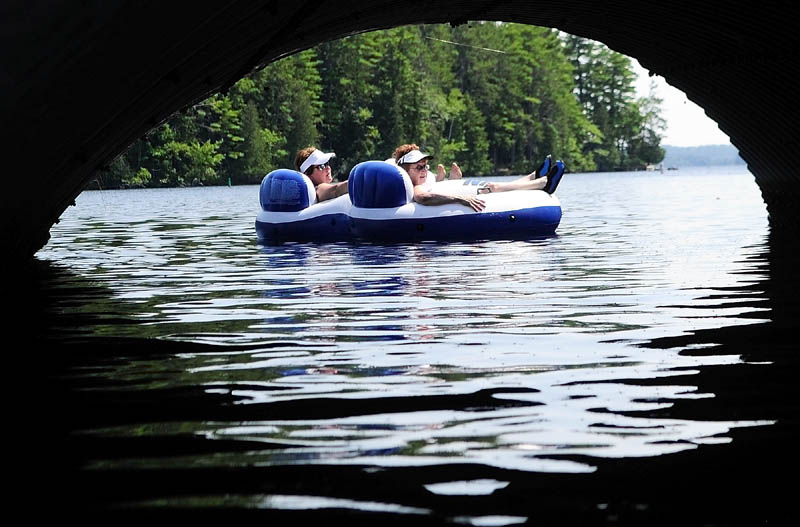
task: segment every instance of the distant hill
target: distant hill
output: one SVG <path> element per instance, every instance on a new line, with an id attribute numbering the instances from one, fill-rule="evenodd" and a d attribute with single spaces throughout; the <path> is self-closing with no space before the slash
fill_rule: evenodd
<path id="1" fill-rule="evenodd" d="M 662 146 L 666 152 L 663 164 L 665 168 L 693 166 L 740 165 L 746 164 L 739 156 L 738 151 L 733 145 L 709 145 L 693 147 L 682 147 L 663 145 Z"/>

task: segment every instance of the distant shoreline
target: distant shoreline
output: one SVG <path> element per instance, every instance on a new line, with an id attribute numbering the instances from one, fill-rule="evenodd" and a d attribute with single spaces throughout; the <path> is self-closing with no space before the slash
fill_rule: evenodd
<path id="1" fill-rule="evenodd" d="M 661 167 L 665 170 L 693 167 L 732 166 L 743 166 L 747 165 L 739 156 L 738 151 L 734 146 L 721 144 L 722 145 L 707 145 L 683 147 L 667 145 L 661 145 L 666 153 L 663 161 L 655 165 L 659 171 Z M 220 182 L 216 184 L 209 183 L 199 186 L 192 185 L 159 187 L 111 187 L 105 188 L 91 181 L 84 190 L 124 190 L 140 188 L 193 188 L 228 186 L 226 183 Z M 475 178 L 484 177 L 511 177 L 511 174 L 499 173 L 494 175 L 470 176 Z M 259 183 L 249 183 L 246 185 L 256 185 Z"/>
<path id="2" fill-rule="evenodd" d="M 661 145 L 665 152 L 665 157 L 662 163 L 665 168 L 673 168 L 695 166 L 712 166 L 745 165 L 745 162 L 740 157 L 737 149 L 732 144 L 721 144 L 717 145 L 708 145 L 683 147 L 667 145 Z"/>

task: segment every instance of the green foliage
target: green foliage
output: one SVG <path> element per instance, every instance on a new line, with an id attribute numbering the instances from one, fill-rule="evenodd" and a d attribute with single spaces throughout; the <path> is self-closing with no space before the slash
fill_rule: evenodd
<path id="1" fill-rule="evenodd" d="M 195 139 L 187 143 L 176 141 L 169 141 L 154 150 L 154 157 L 160 164 L 160 174 L 159 185 L 164 186 L 183 186 L 189 184 L 198 184 L 217 183 L 220 177 L 216 169 L 225 157 L 219 150 L 221 142 L 213 142 L 207 141 L 201 143 Z"/>
<path id="2" fill-rule="evenodd" d="M 456 27 L 445 25 L 409 26 L 355 35 L 286 57 L 240 80 L 225 93 L 219 93 L 178 114 L 142 138 L 100 175 L 105 186 L 175 186 L 193 184 L 258 183 L 266 172 L 282 167 L 292 167 L 296 151 L 310 145 L 337 152 L 334 173 L 342 180 L 356 163 L 370 159 L 386 159 L 399 144 L 414 143 L 435 154 L 435 163 L 458 162 L 466 176 L 477 176 L 508 172 L 524 173 L 534 169 L 549 152 L 563 160 L 572 171 L 631 169 L 662 161 L 664 153 L 659 144 L 665 127 L 656 96 L 635 99 L 634 76 L 629 59 L 597 43 L 542 27 L 490 22 L 473 22 Z"/>
<path id="3" fill-rule="evenodd" d="M 575 36 L 566 36 L 564 40 L 569 59 L 574 68 L 575 94 L 585 113 L 599 131 L 592 140 L 584 142 L 583 150 L 592 160 L 597 169 L 603 171 L 639 169 L 663 159 L 663 151 L 659 146 L 665 126 L 658 109 L 661 102 L 651 92 L 650 96 L 639 100 L 635 98 L 635 78 L 629 58 L 610 50 L 601 44 Z"/>
<path id="4" fill-rule="evenodd" d="M 152 178 L 152 176 L 148 169 L 141 166 L 138 171 L 130 176 L 123 179 L 124 184 L 130 187 L 143 187 L 147 186 Z"/>

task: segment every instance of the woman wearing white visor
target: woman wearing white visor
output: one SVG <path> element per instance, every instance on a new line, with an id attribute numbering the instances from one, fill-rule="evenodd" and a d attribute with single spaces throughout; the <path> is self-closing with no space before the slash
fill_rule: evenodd
<path id="1" fill-rule="evenodd" d="M 432 187 L 434 176 L 428 177 L 429 166 L 427 162 L 433 156 L 420 151 L 418 146 L 414 144 L 406 144 L 396 148 L 393 155 L 396 164 L 404 169 L 408 174 L 414 186 L 414 201 L 424 205 L 440 205 L 450 203 L 459 203 L 479 212 L 485 208 L 485 201 L 472 196 L 450 195 L 435 192 Z"/>
<path id="2" fill-rule="evenodd" d="M 335 157 L 335 153 L 326 153 L 319 150 L 312 146 L 299 150 L 296 156 L 295 163 L 296 169 L 309 177 L 315 187 L 318 202 L 329 200 L 348 193 L 348 181 L 334 183 L 329 162 L 332 157 Z"/>
<path id="3" fill-rule="evenodd" d="M 554 192 L 563 174 L 564 164 L 560 161 L 553 162 L 549 154 L 540 167 L 529 174 L 512 181 L 482 183 L 477 189 L 477 194 L 484 194 L 494 192 L 504 192 L 518 190 L 543 190 L 550 194 Z M 395 149 L 393 156 L 396 163 L 404 168 L 409 174 L 415 186 L 415 201 L 425 204 L 441 204 L 430 202 L 424 202 L 416 197 L 417 185 L 421 191 L 431 192 L 434 182 L 443 179 L 441 175 L 442 169 L 439 170 L 440 178 L 427 177 L 429 168 L 427 161 L 433 157 L 420 151 L 418 146 L 414 144 L 406 144 Z M 474 203 L 469 205 L 475 210 L 479 210 Z M 424 200 L 426 196 L 419 196 Z"/>

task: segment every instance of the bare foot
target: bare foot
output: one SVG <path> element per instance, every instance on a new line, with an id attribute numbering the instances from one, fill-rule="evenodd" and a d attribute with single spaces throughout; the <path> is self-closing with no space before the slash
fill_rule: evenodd
<path id="1" fill-rule="evenodd" d="M 445 169 L 443 165 L 439 164 L 437 167 L 437 172 L 436 181 L 441 181 L 445 179 L 446 175 Z"/>
<path id="2" fill-rule="evenodd" d="M 462 177 L 462 173 L 460 167 L 454 162 L 453 161 L 450 171 L 450 179 L 461 179 Z"/>

